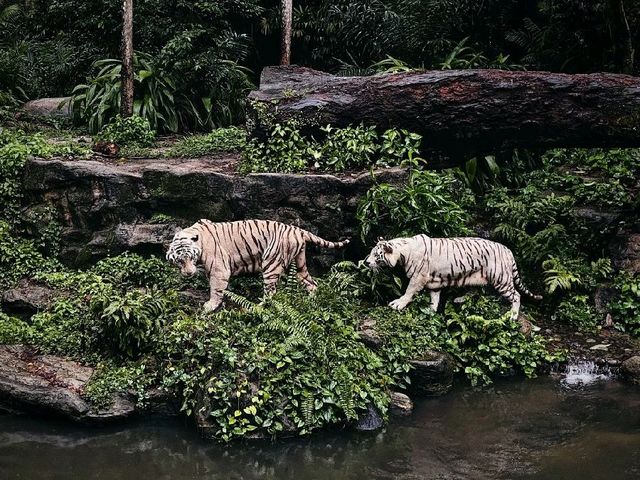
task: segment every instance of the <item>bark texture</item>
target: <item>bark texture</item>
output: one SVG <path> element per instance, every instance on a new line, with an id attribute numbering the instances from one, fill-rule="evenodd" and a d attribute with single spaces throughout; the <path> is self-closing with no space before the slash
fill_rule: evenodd
<path id="1" fill-rule="evenodd" d="M 134 95 L 133 49 L 133 0 L 123 0 L 123 22 L 121 48 L 122 61 L 121 78 L 121 115 L 124 117 L 129 117 L 133 115 Z"/>
<path id="2" fill-rule="evenodd" d="M 537 148 L 560 147 L 640 147 L 640 78 L 624 75 L 602 73 L 574 75 L 545 72 L 521 72 L 489 70 L 437 71 L 413 72 L 363 77 L 339 77 L 301 67 L 267 67 L 262 74 L 260 88 L 249 95 L 249 128 L 252 136 L 263 137 L 271 125 L 296 118 L 308 133 L 317 133 L 319 127 L 330 123 L 335 126 L 364 123 L 383 129 L 394 127 L 405 128 L 423 135 L 427 151 L 452 159 L 462 160 L 476 154 L 489 153 L 516 147 Z"/>
<path id="3" fill-rule="evenodd" d="M 293 2 L 292 0 L 281 0 L 281 21 L 282 25 L 281 42 L 281 54 L 280 65 L 290 65 L 291 51 L 292 24 Z"/>

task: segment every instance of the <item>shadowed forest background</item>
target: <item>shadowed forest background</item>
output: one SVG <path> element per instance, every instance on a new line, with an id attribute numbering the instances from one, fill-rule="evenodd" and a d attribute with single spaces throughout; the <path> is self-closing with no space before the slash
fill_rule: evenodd
<path id="1" fill-rule="evenodd" d="M 640 2 L 620 0 L 595 1 L 459 0 L 398 0 L 330 1 L 294 1 L 292 63 L 343 75 L 360 75 L 408 67 L 434 69 L 487 68 L 544 70 L 572 73 L 601 71 L 634 74 L 639 70 L 634 57 L 640 41 Z M 134 3 L 134 43 L 137 71 L 148 71 L 136 80 L 136 98 L 140 103 L 151 90 L 163 90 L 177 104 L 166 127 L 170 130 L 206 129 L 241 122 L 244 96 L 256 83 L 262 67 L 279 63 L 280 27 L 279 1 L 270 0 L 177 1 L 141 0 Z M 109 64 L 93 64 L 99 60 L 120 58 L 121 1 L 33 0 L 19 2 L 3 0 L 0 4 L 0 104 L 36 98 L 69 95 L 75 86 L 110 73 Z M 170 108 L 159 100 L 155 108 Z"/>

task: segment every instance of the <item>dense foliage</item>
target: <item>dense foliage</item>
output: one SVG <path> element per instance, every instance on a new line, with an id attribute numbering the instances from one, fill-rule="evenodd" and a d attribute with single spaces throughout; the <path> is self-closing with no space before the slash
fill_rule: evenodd
<path id="1" fill-rule="evenodd" d="M 391 273 L 376 276 L 354 263 L 341 263 L 319 281 L 319 289 L 312 297 L 301 291 L 290 274 L 277 295 L 258 305 L 260 289 L 234 282 L 224 311 L 206 315 L 181 292 L 188 287 L 207 289 L 204 279 L 187 282 L 164 260 L 128 254 L 102 260 L 86 271 L 70 271 L 55 261 L 56 216 L 42 211 L 32 218 L 18 213 L 21 168 L 29 155 L 46 157 L 60 152 L 85 153 L 76 143 L 48 141 L 44 135 L 4 129 L 0 134 L 2 194 L 6 200 L 0 224 L 0 290 L 7 289 L 26 276 L 57 290 L 52 305 L 25 320 L 0 313 L 0 343 L 32 343 L 42 351 L 69 356 L 98 367 L 84 394 L 97 409 L 109 404 L 114 393 L 134 391 L 143 405 L 150 387 L 167 388 L 181 400 L 183 409 L 220 440 L 253 435 L 304 434 L 325 426 L 352 422 L 371 405 L 386 413 L 391 389 L 409 388 L 410 361 L 434 349 L 450 353 L 459 372 L 474 384 L 489 384 L 496 376 L 520 373 L 531 376 L 550 362 L 562 359 L 562 352 L 550 352 L 542 335 L 524 336 L 496 297 L 477 291 L 449 304 L 441 315 L 430 312 L 426 296 L 420 296 L 405 312 L 390 312 L 385 303 L 397 296 L 404 280 Z M 638 193 L 635 183 L 640 167 L 637 150 L 553 150 L 535 161 L 539 170 L 503 170 L 480 196 L 471 192 L 468 169 L 439 172 L 425 170 L 426 162 L 419 157 L 419 136 L 392 129 L 381 135 L 363 125 L 342 129 L 325 128 L 325 139 L 303 138 L 294 126 L 274 126 L 283 142 L 267 143 L 273 154 L 258 157 L 264 162 L 298 157 L 310 169 L 309 152 L 319 168 L 335 170 L 402 164 L 410 171 L 406 184 L 375 183 L 359 204 L 359 218 L 365 242 L 380 234 L 390 236 L 427 232 L 433 235 L 479 234 L 500 240 L 513 249 L 526 282 L 533 290 L 546 292 L 546 301 L 540 306 L 527 304 L 526 314 L 534 322 L 552 321 L 585 331 L 598 329 L 603 318 L 594 305 L 595 288 L 607 284 L 615 293 L 610 309 L 617 328 L 639 336 L 640 289 L 637 277 L 615 272 L 606 250 L 612 232 L 624 227 L 619 220 L 633 217 Z M 172 147 L 181 156 L 209 154 L 222 150 L 251 151 L 256 145 L 245 145 L 244 130 L 232 128 L 186 138 Z M 118 141 L 150 140 L 151 130 L 145 120 L 137 116 L 125 121 L 116 119 L 103 132 L 125 136 Z M 373 351 L 360 342 L 358 327 L 363 320 L 374 320 L 383 344 Z M 604 207 L 620 209 L 620 215 L 611 220 L 585 217 L 584 208 Z M 558 183 L 566 172 L 573 176 L 570 183 Z M 619 192 L 612 206 L 611 192 Z"/>
<path id="2" fill-rule="evenodd" d="M 344 74 L 361 74 L 417 68 L 523 68 L 573 72 L 607 71 L 629 73 L 638 72 L 635 54 L 640 48 L 640 4 L 629 0 L 567 1 L 545 1 L 392 0 L 317 0 L 294 3 L 293 26 L 293 63 Z M 278 63 L 281 3 L 274 0 L 237 0 L 186 2 L 143 0 L 136 3 L 134 12 L 136 60 L 136 108 L 157 130 L 206 129 L 241 121 L 244 112 L 241 100 L 264 66 Z M 118 97 L 114 93 L 118 83 L 120 26 L 120 2 L 61 0 L 49 2 L 21 2 L 9 0 L 0 3 L 0 109 L 26 98 L 69 95 L 77 84 L 76 103 L 79 118 L 91 123 L 93 132 L 117 113 Z"/>
<path id="3" fill-rule="evenodd" d="M 268 136 L 264 141 L 251 139 L 244 150 L 243 161 L 240 167 L 240 172 L 281 172 L 286 173 L 316 170 L 338 171 L 367 169 L 371 167 L 383 167 L 396 166 L 406 162 L 417 162 L 422 139 L 420 135 L 397 129 L 389 129 L 379 135 L 374 127 L 367 127 L 363 125 L 338 128 L 327 125 L 320 130 L 324 136 L 318 139 L 304 136 L 294 120 L 286 124 L 277 124 L 272 127 Z"/>

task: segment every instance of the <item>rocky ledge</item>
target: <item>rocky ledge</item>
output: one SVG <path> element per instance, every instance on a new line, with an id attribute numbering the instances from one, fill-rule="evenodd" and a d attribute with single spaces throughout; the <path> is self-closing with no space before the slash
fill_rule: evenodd
<path id="1" fill-rule="evenodd" d="M 136 410 L 135 403 L 126 396 L 116 396 L 111 406 L 102 410 L 94 410 L 83 397 L 84 387 L 93 375 L 94 369 L 58 356 L 38 354 L 33 348 L 20 345 L 0 345 L 0 405 L 7 410 L 31 411 L 65 417 L 72 420 L 87 423 L 101 423 L 121 420 L 134 414 Z"/>
<path id="2" fill-rule="evenodd" d="M 358 200 L 375 181 L 370 173 L 336 175 L 318 174 L 257 174 L 241 175 L 234 173 L 239 157 L 233 153 L 194 159 L 141 159 L 117 161 L 104 159 L 79 160 L 60 158 L 50 160 L 29 159 L 24 172 L 25 206 L 27 212 L 41 217 L 44 211 L 62 224 L 62 258 L 67 264 L 78 265 L 92 262 L 99 258 L 127 250 L 161 253 L 177 227 L 187 226 L 201 218 L 217 221 L 252 218 L 274 219 L 301 226 L 331 241 L 357 235 L 355 217 Z M 407 177 L 402 169 L 386 169 L 375 174 L 379 181 L 395 183 Z M 342 254 L 323 251 L 310 257 L 316 266 L 325 266 L 336 259 L 330 255 Z"/>

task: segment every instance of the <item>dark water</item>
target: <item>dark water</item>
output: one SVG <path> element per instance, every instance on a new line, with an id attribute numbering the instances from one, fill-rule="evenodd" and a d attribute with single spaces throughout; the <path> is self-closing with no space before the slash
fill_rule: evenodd
<path id="1" fill-rule="evenodd" d="M 272 443 L 219 445 L 204 441 L 180 420 L 149 420 L 133 425 L 92 430 L 26 417 L 0 416 L 0 479 L 175 479 L 460 479 L 640 479 L 640 389 L 609 381 L 577 389 L 563 387 L 557 379 L 545 378 L 531 381 L 512 381 L 484 390 L 459 389 L 444 398 L 426 400 L 419 403 L 412 417 L 393 420 L 384 433 L 360 434 L 351 431 L 327 432 L 309 438 Z"/>

